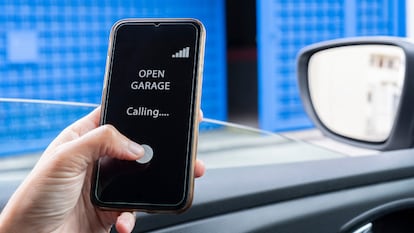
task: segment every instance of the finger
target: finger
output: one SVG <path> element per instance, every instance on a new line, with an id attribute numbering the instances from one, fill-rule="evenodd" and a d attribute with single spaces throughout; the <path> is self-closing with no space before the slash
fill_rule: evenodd
<path id="1" fill-rule="evenodd" d="M 54 149 L 60 145 L 73 140 L 83 135 L 93 129 L 97 128 L 99 125 L 99 121 L 101 109 L 102 108 L 98 107 L 95 109 L 90 113 L 84 117 L 75 122 L 60 133 L 50 144 L 47 149 L 46 149 L 44 154 L 48 154 L 50 152 L 48 151 L 53 151 Z"/>
<path id="2" fill-rule="evenodd" d="M 85 169 L 90 164 L 97 160 L 99 157 L 106 156 L 122 160 L 135 160 L 141 158 L 144 154 L 144 149 L 138 144 L 130 140 L 123 135 L 112 126 L 110 125 L 104 125 L 90 131 L 81 137 L 62 145 L 56 150 L 56 154 L 60 159 L 62 161 L 67 161 L 68 164 L 80 165 L 79 169 Z"/>
<path id="3" fill-rule="evenodd" d="M 197 159 L 196 161 L 194 174 L 196 178 L 203 176 L 205 174 L 205 170 L 206 170 L 204 162 L 201 160 Z"/>
<path id="4" fill-rule="evenodd" d="M 116 229 L 119 233 L 131 233 L 134 227 L 136 218 L 135 217 L 133 214 L 134 213 L 127 212 L 123 212 L 118 217 L 115 225 Z"/>
<path id="5" fill-rule="evenodd" d="M 198 159 L 197 158 L 195 166 L 195 170 L 194 173 L 196 178 L 203 176 L 205 172 L 205 167 L 204 162 Z M 200 108 L 199 110 L 199 118 L 198 116 L 199 123 L 202 122 L 204 115 L 202 110 Z"/>
<path id="6" fill-rule="evenodd" d="M 200 108 L 199 110 L 199 114 L 198 119 L 199 123 L 202 122 L 204 115 L 202 110 Z"/>
<path id="7" fill-rule="evenodd" d="M 68 127 L 68 130 L 71 130 L 78 133 L 80 137 L 81 136 L 93 129 L 97 128 L 99 126 L 100 120 L 101 108 L 100 106 L 96 108 L 90 113 L 84 117 L 80 119 Z"/>

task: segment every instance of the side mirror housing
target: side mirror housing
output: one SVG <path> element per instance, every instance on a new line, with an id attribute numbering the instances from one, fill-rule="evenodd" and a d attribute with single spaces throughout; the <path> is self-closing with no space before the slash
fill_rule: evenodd
<path id="1" fill-rule="evenodd" d="M 357 37 L 323 42 L 306 47 L 300 51 L 297 61 L 297 74 L 300 91 L 305 110 L 318 128 L 327 136 L 340 141 L 357 146 L 378 150 L 389 150 L 413 147 L 414 121 L 414 43 L 403 38 L 393 37 Z"/>

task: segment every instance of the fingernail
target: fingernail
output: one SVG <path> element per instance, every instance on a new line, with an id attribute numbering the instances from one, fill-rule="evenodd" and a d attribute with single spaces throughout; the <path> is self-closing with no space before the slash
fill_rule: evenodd
<path id="1" fill-rule="evenodd" d="M 135 224 L 135 217 L 131 214 L 127 213 L 123 213 L 119 216 L 118 217 L 116 225 L 116 229 L 120 232 L 132 232 Z"/>
<path id="2" fill-rule="evenodd" d="M 134 225 L 132 225 L 132 223 L 128 220 L 130 219 L 124 219 L 126 218 L 122 219 L 122 223 L 124 224 L 127 229 L 127 230 L 132 232 Z"/>
<path id="3" fill-rule="evenodd" d="M 129 144 L 129 148 L 128 146 L 129 151 L 138 157 L 139 157 L 143 156 L 145 152 L 143 147 L 136 143 L 131 141 Z"/>

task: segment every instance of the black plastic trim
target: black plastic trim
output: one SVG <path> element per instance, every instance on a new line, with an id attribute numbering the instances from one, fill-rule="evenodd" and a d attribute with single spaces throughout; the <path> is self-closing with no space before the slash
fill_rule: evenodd
<path id="1" fill-rule="evenodd" d="M 353 219 L 347 223 L 341 228 L 340 233 L 351 233 L 358 229 L 361 226 L 376 220 L 377 219 L 391 213 L 403 210 L 414 208 L 414 198 L 407 198 L 405 199 L 398 200 L 388 203 L 384 204 L 369 210 L 358 216 Z"/>

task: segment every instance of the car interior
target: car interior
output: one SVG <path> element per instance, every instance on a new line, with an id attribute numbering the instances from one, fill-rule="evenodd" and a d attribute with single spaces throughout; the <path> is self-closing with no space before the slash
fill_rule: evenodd
<path id="1" fill-rule="evenodd" d="M 92 4 L 66 8 L 66 3 L 49 9 L 81 9 L 78 14 L 102 10 L 112 16 L 98 29 L 107 37 L 114 19 L 129 17 L 194 17 L 205 23 L 207 35 L 202 106 L 205 116 L 199 127 L 197 158 L 203 160 L 207 168 L 205 175 L 195 180 L 194 197 L 191 207 L 181 214 L 169 214 L 136 212 L 136 223 L 133 232 L 209 233 L 213 232 L 240 233 L 410 233 L 414 232 L 414 159 L 413 155 L 414 135 L 413 81 L 414 69 L 414 42 L 409 39 L 407 12 L 414 7 L 411 1 L 368 1 L 331 1 L 332 5 L 322 1 L 256 1 L 242 2 L 235 0 L 180 1 L 175 5 L 159 6 L 165 1 L 130 3 L 130 12 L 134 10 L 135 3 L 146 10 L 129 13 L 114 3 L 105 3 L 102 9 Z M 81 83 L 89 68 L 80 66 L 79 77 L 68 71 L 75 83 L 42 80 L 39 84 L 33 84 L 35 78 L 31 77 L 24 92 L 17 90 L 16 77 L 34 70 L 39 77 L 48 72 L 35 70 L 58 64 L 38 63 L 32 59 L 45 59 L 47 48 L 22 57 L 16 55 L 21 50 L 10 43 L 0 48 L 0 73 L 12 81 L 1 81 L 0 109 L 0 211 L 5 206 L 10 197 L 38 160 L 43 150 L 58 133 L 70 124 L 99 106 L 107 45 L 106 37 L 98 45 L 77 59 L 89 59 L 98 76 L 88 83 Z M 37 34 L 25 27 L 24 34 L 0 32 L 0 43 L 24 37 L 31 41 L 26 49 L 30 50 L 34 40 L 41 49 L 49 43 L 38 43 L 36 39 L 64 35 L 57 33 L 49 35 Z M 382 20 L 369 31 L 357 31 L 371 20 L 376 23 L 372 15 Z M 19 16 L 26 7 L 12 4 L 7 9 Z M 0 25 L 21 27 L 16 23 L 11 23 L 13 18 L 3 19 L 0 15 Z M 83 50 L 73 42 L 70 48 L 58 48 L 59 52 L 70 50 Z M 55 24 L 39 23 L 43 30 L 48 27 L 58 28 L 62 20 Z M 52 92 L 51 97 L 38 94 L 37 89 Z M 78 42 L 87 47 L 94 39 Z M 71 54 L 71 63 L 79 65 Z M 90 99 L 85 93 L 95 93 Z M 277 81 L 286 76 L 290 80 Z M 119 7 L 117 13 L 111 7 Z M 51 68 L 52 74 L 60 74 Z M 51 56 L 60 61 L 64 58 Z"/>

